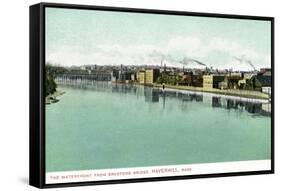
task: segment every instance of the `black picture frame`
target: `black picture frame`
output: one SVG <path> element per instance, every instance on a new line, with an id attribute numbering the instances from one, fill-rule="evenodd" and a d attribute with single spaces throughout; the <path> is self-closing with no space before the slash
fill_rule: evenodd
<path id="1" fill-rule="evenodd" d="M 105 184 L 128 183 L 136 182 L 159 181 L 186 179 L 200 178 L 223 177 L 248 175 L 269 174 L 274 173 L 274 17 L 269 17 L 242 15 L 221 14 L 211 13 L 202 13 L 178 11 L 144 9 L 98 6 L 50 3 L 41 3 L 30 6 L 29 12 L 30 14 L 30 91 L 30 119 L 29 160 L 29 184 L 39 188 L 48 188 L 72 186 L 95 185 Z M 45 90 L 44 86 L 45 72 L 45 7 L 90 10 L 98 10 L 123 12 L 146 13 L 173 15 L 220 18 L 241 19 L 254 20 L 271 21 L 271 67 L 272 71 L 271 80 L 272 84 L 271 113 L 271 170 L 239 172 L 233 172 L 210 174 L 206 174 L 175 176 L 129 179 L 93 181 L 89 182 L 60 183 L 56 184 L 46 184 L 45 181 L 45 104 Z"/>

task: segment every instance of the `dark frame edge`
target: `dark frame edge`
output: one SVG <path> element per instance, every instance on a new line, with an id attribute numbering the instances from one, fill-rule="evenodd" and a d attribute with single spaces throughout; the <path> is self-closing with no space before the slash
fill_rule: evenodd
<path id="1" fill-rule="evenodd" d="M 266 16 L 244 15 L 236 14 L 224 14 L 220 13 L 202 12 L 181 11 L 177 10 L 152 9 L 142 8 L 122 7 L 100 6 L 94 5 L 80 4 L 60 3 L 56 3 L 43 2 L 39 3 L 46 7 L 58 8 L 77 9 L 91 10 L 110 11 L 124 12 L 139 13 L 146 13 L 157 14 L 176 15 L 189 16 L 208 17 L 219 18 L 238 19 L 259 20 L 266 21 L 264 20 L 270 21 L 275 18 L 274 17 Z"/>
<path id="2" fill-rule="evenodd" d="M 38 188 L 43 188 L 43 184 L 42 159 L 42 137 L 41 114 L 41 105 L 42 101 L 41 97 L 41 86 L 40 77 L 41 63 L 42 45 L 41 41 L 42 37 L 42 31 L 41 27 L 42 23 L 41 16 L 42 4 L 36 4 L 29 7 L 29 63 L 30 67 L 29 72 L 29 131 L 29 185 L 34 186 Z"/>
<path id="3" fill-rule="evenodd" d="M 274 41 L 275 37 L 275 18 L 273 17 L 271 17 L 271 57 L 271 68 L 272 72 L 271 79 L 272 84 L 271 93 L 271 169 L 272 173 L 275 173 L 275 109 L 274 105 L 275 101 L 275 67 L 274 69 L 275 63 L 275 45 Z"/>

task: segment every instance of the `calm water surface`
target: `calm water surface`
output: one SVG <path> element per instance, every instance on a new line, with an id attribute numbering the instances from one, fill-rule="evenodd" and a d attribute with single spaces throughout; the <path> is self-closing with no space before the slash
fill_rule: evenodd
<path id="1" fill-rule="evenodd" d="M 114 84 L 106 82 L 101 82 L 90 85 L 59 86 L 59 89 L 66 92 L 56 104 L 46 105 L 46 172 L 59 171 L 100 169 L 165 165 L 238 161 L 249 160 L 270 159 L 270 130 L 271 122 L 270 117 L 263 112 L 260 104 L 202 94 L 169 92 L 141 86 Z"/>

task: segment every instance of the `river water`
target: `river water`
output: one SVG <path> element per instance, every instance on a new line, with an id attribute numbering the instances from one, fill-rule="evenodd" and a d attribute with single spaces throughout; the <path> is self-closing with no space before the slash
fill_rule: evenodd
<path id="1" fill-rule="evenodd" d="M 119 84 L 112 84 L 108 82 L 97 82 L 87 85 L 59 85 L 58 89 L 66 92 L 57 103 L 46 105 L 46 172 L 80 170 L 152 166 L 184 164 L 205 163 L 269 159 L 271 155 L 270 148 L 271 121 L 270 116 L 261 110 L 261 103 L 255 103 L 243 100 L 205 94 L 185 93 L 161 90 L 142 86 Z"/>

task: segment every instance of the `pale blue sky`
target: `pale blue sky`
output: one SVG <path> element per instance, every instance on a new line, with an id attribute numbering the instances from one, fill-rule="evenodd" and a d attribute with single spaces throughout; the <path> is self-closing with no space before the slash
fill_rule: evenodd
<path id="1" fill-rule="evenodd" d="M 54 8 L 46 8 L 46 60 L 58 64 L 69 66 L 73 65 L 96 64 L 107 64 L 111 65 L 128 64 L 136 65 L 143 64 L 152 64 L 159 65 L 162 58 L 167 65 L 180 66 L 182 65 L 178 62 L 185 57 L 199 60 L 207 65 L 216 68 L 228 68 L 249 69 L 249 65 L 245 63 L 239 63 L 235 57 L 244 58 L 251 61 L 257 68 L 270 66 L 271 38 L 271 26 L 269 21 L 262 21 L 200 17 L 182 16 L 150 14 L 117 12 L 86 10 Z"/>

